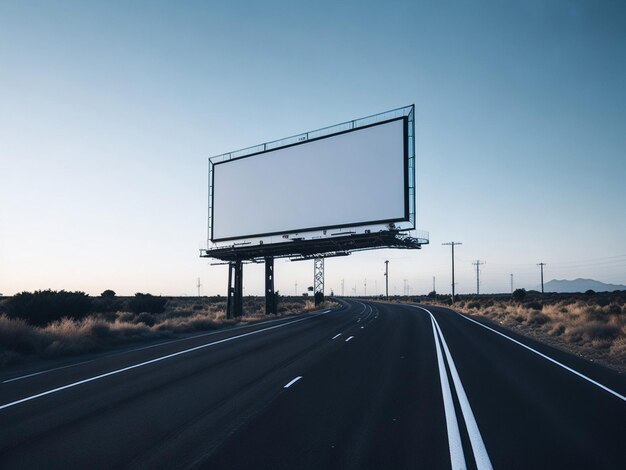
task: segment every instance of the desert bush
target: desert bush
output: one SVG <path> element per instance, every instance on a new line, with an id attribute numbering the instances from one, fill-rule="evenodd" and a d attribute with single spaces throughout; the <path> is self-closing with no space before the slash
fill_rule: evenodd
<path id="1" fill-rule="evenodd" d="M 92 299 L 91 312 L 101 313 L 110 312 L 115 312 L 123 309 L 124 303 L 121 299 L 119 299 L 112 297 L 101 297 Z"/>
<path id="2" fill-rule="evenodd" d="M 153 296 L 150 294 L 136 293 L 134 298 L 129 301 L 128 306 L 131 311 L 135 313 L 140 313 L 144 312 L 151 313 L 162 313 L 165 309 L 165 305 L 167 302 L 167 298 Z"/>
<path id="3" fill-rule="evenodd" d="M 226 319 L 224 309 L 225 303 L 222 299 L 216 298 L 201 301 L 182 298 L 175 299 L 166 305 L 167 310 L 161 313 L 141 312 L 137 313 L 124 311 L 92 313 L 80 319 L 66 317 L 52 321 L 44 326 L 36 326 L 18 318 L 13 318 L 0 314 L 0 366 L 16 363 L 26 358 L 49 357 L 80 354 L 97 351 L 128 343 L 163 338 L 170 338 L 186 333 L 210 330 L 240 321 L 256 321 L 267 318 L 264 311 L 264 299 L 248 297 L 245 301 L 246 316 L 239 319 Z M 287 303 L 284 313 L 296 313 L 315 309 L 314 302 L 297 298 Z M 194 310 L 193 305 L 203 305 L 203 310 Z M 321 308 L 328 308 L 333 303 L 325 302 Z M 107 300 L 99 296 L 98 300 Z M 162 301 L 166 299 L 156 298 Z"/>
<path id="4" fill-rule="evenodd" d="M 607 309 L 607 313 L 613 315 L 617 315 L 621 314 L 622 310 L 622 308 L 618 305 L 614 304 L 610 304 Z"/>
<path id="5" fill-rule="evenodd" d="M 134 313 L 121 311 L 122 312 L 117 312 L 117 317 L 115 321 L 125 323 L 133 323 L 135 320 L 136 315 Z"/>
<path id="6" fill-rule="evenodd" d="M 529 312 L 527 320 L 526 319 L 527 324 L 532 325 L 542 325 L 550 321 L 550 318 L 546 315 L 537 311 L 539 309 L 534 309 Z"/>
<path id="7" fill-rule="evenodd" d="M 523 301 L 526 297 L 527 293 L 525 289 L 521 288 L 522 289 L 517 289 L 512 293 L 512 297 L 514 301 L 515 300 L 519 302 Z"/>
<path id="8" fill-rule="evenodd" d="M 601 307 L 604 307 L 610 304 L 610 299 L 605 297 L 597 297 L 599 298 L 595 299 L 595 304 Z"/>
<path id="9" fill-rule="evenodd" d="M 75 292 L 44 290 L 43 291 L 27 292 L 20 293 L 12 297 L 6 302 L 5 307 L 7 314 L 10 318 L 17 318 L 22 319 L 32 325 L 43 326 L 60 319 L 64 317 L 75 319 L 80 319 L 86 317 L 92 305 L 92 300 L 88 295 L 83 292 Z"/>
<path id="10" fill-rule="evenodd" d="M 0 315 L 0 348 L 13 351 L 17 353 L 26 354 L 33 354 L 42 349 L 46 344 L 46 338 L 39 329 L 34 328 L 22 319 L 16 318 L 10 318 L 5 315 Z"/>
<path id="11" fill-rule="evenodd" d="M 541 310 L 543 309 L 543 305 L 539 302 L 535 301 L 530 301 L 532 302 L 527 302 L 524 306 L 525 308 L 530 309 L 537 310 Z"/>
<path id="12" fill-rule="evenodd" d="M 148 326 L 153 326 L 156 322 L 155 316 L 153 314 L 146 312 L 141 312 L 136 318 L 136 322 L 138 323 L 142 323 Z"/>
<path id="13" fill-rule="evenodd" d="M 101 297 L 110 298 L 115 297 L 116 295 L 116 294 L 113 290 L 109 289 L 107 289 L 101 293 Z"/>

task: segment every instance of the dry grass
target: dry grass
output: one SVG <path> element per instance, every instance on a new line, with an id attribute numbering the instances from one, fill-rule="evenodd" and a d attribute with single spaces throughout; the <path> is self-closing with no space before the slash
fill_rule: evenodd
<path id="1" fill-rule="evenodd" d="M 226 319 L 225 310 L 225 303 L 224 299 L 194 298 L 173 298 L 168 301 L 165 312 L 157 314 L 145 313 L 136 314 L 126 311 L 95 313 L 82 320 L 76 320 L 65 318 L 42 327 L 32 326 L 19 319 L 11 319 L 0 313 L 0 367 L 18 363 L 29 359 L 44 358 L 90 353 L 129 343 L 176 337 L 180 335 L 197 331 L 206 331 L 241 322 L 252 322 L 266 319 L 264 298 L 244 298 L 244 316 L 237 319 Z M 279 304 L 279 315 L 283 315 L 307 312 L 315 309 L 314 303 L 310 300 L 302 298 L 283 298 Z M 330 302 L 325 304 L 321 308 L 331 306 Z"/>
<path id="2" fill-rule="evenodd" d="M 523 302 L 516 302 L 509 298 L 480 297 L 461 300 L 455 303 L 454 309 L 471 315 L 485 318 L 526 335 L 617 369 L 626 372 L 626 292 L 613 294 L 599 294 L 586 296 L 580 294 L 549 296 L 545 299 L 536 298 Z M 428 299 L 421 302 L 450 306 L 447 302 Z"/>

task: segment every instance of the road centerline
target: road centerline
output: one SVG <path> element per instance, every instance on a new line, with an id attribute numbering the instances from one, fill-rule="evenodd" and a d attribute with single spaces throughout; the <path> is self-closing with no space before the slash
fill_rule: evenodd
<path id="1" fill-rule="evenodd" d="M 285 385 L 284 386 L 283 388 L 286 389 L 290 387 L 301 379 L 302 379 L 302 376 L 297 376 Z"/>

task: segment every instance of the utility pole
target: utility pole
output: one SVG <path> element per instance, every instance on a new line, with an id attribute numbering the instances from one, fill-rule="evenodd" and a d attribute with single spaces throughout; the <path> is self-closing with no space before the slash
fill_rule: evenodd
<path id="1" fill-rule="evenodd" d="M 389 261 L 387 259 L 385 262 L 385 282 L 386 286 L 385 288 L 386 296 L 386 300 L 389 300 L 388 289 L 389 285 L 388 270 L 388 265 Z"/>
<path id="2" fill-rule="evenodd" d="M 295 283 L 294 288 L 295 286 L 295 296 L 298 296 L 298 284 L 296 279 Z"/>
<path id="3" fill-rule="evenodd" d="M 510 280 L 511 288 L 510 286 L 511 291 L 511 295 L 513 293 L 514 289 L 514 276 L 512 272 L 510 275 Z"/>
<path id="4" fill-rule="evenodd" d="M 342 279 L 341 282 L 341 294 L 343 298 L 344 296 L 344 279 Z"/>
<path id="5" fill-rule="evenodd" d="M 202 285 L 200 281 L 200 278 L 197 278 L 197 282 L 198 296 L 199 298 L 201 295 L 201 289 Z"/>
<path id="6" fill-rule="evenodd" d="M 486 264 L 486 262 L 482 262 L 479 260 L 475 260 L 477 261 L 471 264 L 475 266 L 476 266 L 476 270 L 477 288 L 477 295 L 479 295 L 479 291 L 480 281 L 479 277 L 480 271 L 480 266 Z"/>
<path id="7" fill-rule="evenodd" d="M 539 267 L 540 265 L 541 273 L 541 288 L 542 296 L 544 293 L 544 266 L 547 264 L 542 262 L 537 264 Z"/>
<path id="8" fill-rule="evenodd" d="M 432 292 L 436 292 L 436 278 L 437 277 L 433 276 L 433 285 Z"/>
<path id="9" fill-rule="evenodd" d="M 367 279 L 365 279 L 364 282 L 364 297 L 367 297 Z"/>
<path id="10" fill-rule="evenodd" d="M 452 250 L 451 249 L 452 257 L 452 303 L 454 303 L 455 299 L 455 274 L 454 253 L 454 247 L 457 245 L 462 245 L 462 243 L 461 242 L 457 242 L 451 241 L 453 242 L 442 243 L 442 245 L 451 246 Z"/>

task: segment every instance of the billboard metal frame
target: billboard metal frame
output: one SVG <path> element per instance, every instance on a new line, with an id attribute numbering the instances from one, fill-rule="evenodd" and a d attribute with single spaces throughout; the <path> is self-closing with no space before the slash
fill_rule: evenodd
<path id="1" fill-rule="evenodd" d="M 200 257 L 217 259 L 229 265 L 229 272 L 226 316 L 230 318 L 241 316 L 243 312 L 243 262 L 265 263 L 265 285 L 266 313 L 276 313 L 276 299 L 274 291 L 274 258 L 288 258 L 293 261 L 314 259 L 319 261 L 326 257 L 345 256 L 357 251 L 385 248 L 420 249 L 422 245 L 430 243 L 428 233 L 416 230 L 415 130 L 415 105 L 405 107 L 278 140 L 209 158 L 209 176 L 207 249 L 200 249 Z M 213 213 L 215 165 L 274 151 L 399 120 L 403 120 L 404 174 L 404 218 L 295 229 L 286 231 L 248 235 L 218 239 L 211 239 L 214 223 Z M 360 228 L 361 232 L 355 230 L 343 231 L 344 228 Z M 266 238 L 281 235 L 278 241 Z M 320 296 L 315 296 L 316 302 L 323 297 L 323 288 Z M 327 230 L 340 230 L 337 232 L 327 234 Z M 323 286 L 323 274 L 320 282 Z M 415 231 L 410 236 L 408 231 Z M 302 236 L 310 234 L 309 238 Z"/>
<path id="2" fill-rule="evenodd" d="M 372 226 L 408 222 L 410 226 L 400 230 L 410 230 L 416 227 L 415 212 L 415 152 L 414 139 L 415 119 L 414 104 L 405 107 L 355 120 L 308 132 L 209 158 L 208 233 L 208 242 L 216 245 L 221 242 L 250 240 L 279 235 L 298 234 L 337 229 Z M 403 120 L 404 204 L 404 217 L 380 220 L 310 227 L 303 227 L 280 231 L 241 235 L 216 239 L 213 234 L 215 224 L 214 207 L 214 188 L 215 166 L 224 163 L 269 153 L 274 151 L 333 137 L 392 122 Z"/>

